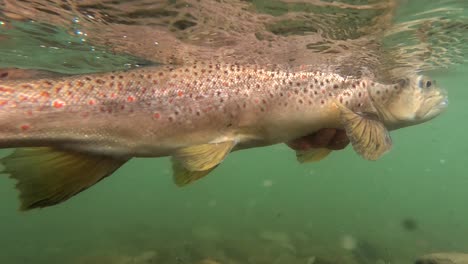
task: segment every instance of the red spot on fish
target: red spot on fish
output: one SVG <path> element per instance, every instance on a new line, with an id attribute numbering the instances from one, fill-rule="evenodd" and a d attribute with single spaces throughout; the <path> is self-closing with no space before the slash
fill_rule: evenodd
<path id="1" fill-rule="evenodd" d="M 180 97 L 184 96 L 183 95 L 183 92 L 182 91 L 178 91 L 177 95 Z"/>
<path id="2" fill-rule="evenodd" d="M 9 88 L 1 87 L 0 88 L 0 92 L 9 93 L 15 92 L 14 91 L 14 90 Z"/>
<path id="3" fill-rule="evenodd" d="M 88 101 L 88 104 L 91 105 L 95 105 L 96 103 L 97 102 L 93 99 L 92 99 Z"/>
<path id="4" fill-rule="evenodd" d="M 127 102 L 134 102 L 135 101 L 135 97 L 131 96 L 128 96 L 127 98 Z"/>
<path id="5" fill-rule="evenodd" d="M 112 93 L 111 96 L 111 98 L 116 98 L 118 96 L 114 93 Z"/>
<path id="6" fill-rule="evenodd" d="M 157 119 L 159 119 L 160 118 L 160 114 L 158 113 L 154 113 L 153 117 Z"/>
<path id="7" fill-rule="evenodd" d="M 153 84 L 157 85 L 158 83 L 158 81 L 157 80 L 153 80 Z"/>
<path id="8" fill-rule="evenodd" d="M 25 125 L 21 125 L 20 127 L 22 131 L 26 131 L 30 129 L 30 125 L 24 124 Z"/>
<path id="9" fill-rule="evenodd" d="M 45 91 L 42 91 L 40 94 L 40 96 L 44 97 L 49 98 L 50 96 L 49 92 Z"/>
<path id="10" fill-rule="evenodd" d="M 28 97 L 24 95 L 19 95 L 19 101 L 23 102 L 26 101 L 27 101 Z"/>
<path id="11" fill-rule="evenodd" d="M 62 101 L 58 100 L 54 100 L 52 103 L 52 105 L 53 107 L 59 109 L 57 108 L 61 108 L 66 104 Z"/>
<path id="12" fill-rule="evenodd" d="M 81 87 L 85 84 L 81 81 L 77 81 L 76 85 L 77 87 Z"/>

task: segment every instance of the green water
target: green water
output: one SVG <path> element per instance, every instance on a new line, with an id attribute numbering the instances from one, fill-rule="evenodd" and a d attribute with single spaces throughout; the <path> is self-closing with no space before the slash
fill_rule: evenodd
<path id="1" fill-rule="evenodd" d="M 208 258 L 218 261 L 204 263 L 267 263 L 308 264 L 313 256 L 325 263 L 411 263 L 419 255 L 440 251 L 453 251 L 468 252 L 468 213 L 465 208 L 468 201 L 468 176 L 465 170 L 468 161 L 465 125 L 468 115 L 465 102 L 468 97 L 466 67 L 458 66 L 446 71 L 438 71 L 433 74 L 439 85 L 448 89 L 450 101 L 448 111 L 431 122 L 392 132 L 394 148 L 380 160 L 373 162 L 362 160 L 350 147 L 334 153 L 320 163 L 301 165 L 297 163 L 293 151 L 282 145 L 234 152 L 210 175 L 190 186 L 179 188 L 172 182 L 169 159 L 133 159 L 108 178 L 63 204 L 45 209 L 22 213 L 17 210 L 19 205 L 13 180 L 0 176 L 0 263 L 197 263 Z M 84 56 L 55 50 L 47 51 L 36 47 L 20 49 L 15 53 L 20 55 L 1 61 L 2 66 L 17 66 L 50 69 L 60 64 L 62 72 L 83 72 L 126 67 L 139 61 L 131 57 L 113 55 L 97 47 L 99 54 L 91 54 L 95 64 L 85 59 L 87 67 L 69 67 L 62 61 Z M 342 237 L 353 237 L 359 245 L 359 252 L 343 249 Z M 413 230 L 405 229 L 401 223 L 410 218 L 418 227 Z M 143 260 L 146 251 L 151 256 L 151 260 Z M 3 55 L 9 46 L 2 46 Z"/>

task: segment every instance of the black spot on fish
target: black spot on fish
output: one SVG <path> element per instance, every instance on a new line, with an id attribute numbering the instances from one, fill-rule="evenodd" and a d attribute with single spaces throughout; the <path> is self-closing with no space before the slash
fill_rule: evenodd
<path id="1" fill-rule="evenodd" d="M 10 72 L 5 71 L 5 72 L 0 73 L 0 78 L 4 78 L 8 77 L 9 73 Z"/>

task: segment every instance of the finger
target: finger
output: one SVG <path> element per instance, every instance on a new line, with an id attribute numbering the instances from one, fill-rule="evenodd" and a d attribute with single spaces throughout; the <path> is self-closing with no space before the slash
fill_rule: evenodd
<path id="1" fill-rule="evenodd" d="M 348 137 L 347 136 L 345 131 L 343 130 L 336 130 L 336 132 L 333 138 L 331 139 L 327 148 L 334 150 L 340 150 L 345 148 L 350 142 Z"/>
<path id="2" fill-rule="evenodd" d="M 322 148 L 327 147 L 330 143 L 330 141 L 334 138 L 336 131 L 336 129 L 332 128 L 325 128 L 305 137 L 311 148 Z"/>

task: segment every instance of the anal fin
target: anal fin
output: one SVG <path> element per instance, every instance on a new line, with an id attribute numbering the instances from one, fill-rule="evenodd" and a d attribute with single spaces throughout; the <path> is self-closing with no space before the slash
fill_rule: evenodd
<path id="1" fill-rule="evenodd" d="M 222 162 L 225 158 L 230 152 L 235 145 L 234 141 L 223 141 L 225 142 L 214 143 L 210 143 L 186 147 L 180 149 L 175 153 L 173 157 L 179 161 L 187 170 L 192 171 L 204 171 L 210 169 L 215 166 Z"/>
<path id="2" fill-rule="evenodd" d="M 207 175 L 219 165 L 217 165 L 207 170 L 201 171 L 190 171 L 185 168 L 178 160 L 174 159 L 172 159 L 173 178 L 174 182 L 177 186 L 182 187 L 202 178 Z"/>
<path id="3" fill-rule="evenodd" d="M 17 149 L 11 154 L 1 159 L 0 162 L 4 165 L 5 169 L 2 173 L 10 174 L 10 178 L 17 180 L 16 186 L 20 193 L 21 210 L 24 211 L 36 208 L 41 208 L 58 204 L 66 200 L 97 183 L 104 178 L 110 175 L 129 159 L 120 159 L 112 157 L 65 151 L 44 147 L 37 148 L 21 148 Z"/>
<path id="4" fill-rule="evenodd" d="M 203 144 L 191 146 L 179 149 L 172 157 L 173 179 L 177 186 L 182 186 L 186 185 L 207 175 L 223 161 L 233 148 L 235 145 L 235 141 L 223 141 L 225 142 Z"/>

